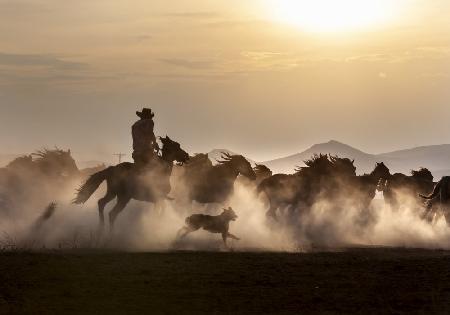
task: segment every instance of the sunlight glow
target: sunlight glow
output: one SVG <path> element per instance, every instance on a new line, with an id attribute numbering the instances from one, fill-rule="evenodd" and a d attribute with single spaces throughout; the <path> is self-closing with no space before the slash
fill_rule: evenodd
<path id="1" fill-rule="evenodd" d="M 397 16 L 402 6 L 403 0 L 271 0 L 269 7 L 275 20 L 284 23 L 294 25 L 306 31 L 311 32 L 337 33 L 338 32 L 353 32 L 384 25 Z"/>

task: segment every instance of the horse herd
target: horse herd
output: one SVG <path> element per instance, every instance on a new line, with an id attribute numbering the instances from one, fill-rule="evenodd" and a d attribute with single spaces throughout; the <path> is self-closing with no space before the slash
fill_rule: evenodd
<path id="1" fill-rule="evenodd" d="M 118 200 L 109 214 L 109 223 L 111 229 L 118 215 L 132 199 L 154 203 L 156 208 L 162 209 L 166 201 L 176 194 L 176 202 L 193 205 L 191 203 L 228 205 L 237 179 L 254 191 L 254 197 L 263 200 L 267 206 L 266 214 L 269 219 L 277 221 L 281 215 L 287 213 L 291 215 L 308 213 L 317 202 L 326 202 L 336 211 L 351 207 L 356 208 L 358 214 L 362 217 L 366 216 L 377 191 L 383 192 L 384 200 L 394 211 L 402 206 L 406 196 L 417 210 L 417 214 L 430 221 L 443 214 L 450 225 L 450 219 L 445 206 L 449 180 L 442 179 L 437 185 L 434 181 L 431 172 L 423 168 L 406 175 L 398 173 L 392 174 L 384 162 L 377 163 L 371 173 L 357 176 L 354 160 L 325 154 L 319 154 L 304 162 L 305 166 L 297 168 L 293 174 L 273 174 L 266 166 L 257 164 L 254 168 L 244 156 L 223 153 L 221 158 L 214 166 L 206 154 L 198 154 L 191 156 L 181 148 L 180 144 L 166 136 L 160 138 L 162 144 L 161 153 L 144 168 L 136 168 L 134 164 L 126 162 L 113 166 L 79 170 L 70 155 L 70 151 L 54 150 L 44 150 L 32 156 L 19 157 L 0 171 L 0 209 L 18 209 L 20 204 L 24 205 L 27 199 L 32 200 L 36 195 L 52 196 L 51 189 L 61 189 L 70 183 L 85 181 L 77 191 L 73 203 L 84 204 L 105 180 L 107 185 L 106 194 L 98 200 L 98 205 L 100 228 L 104 227 L 104 210 L 107 204 L 114 199 Z"/>
<path id="2" fill-rule="evenodd" d="M 255 192 L 255 198 L 263 198 L 267 204 L 267 217 L 277 221 L 281 213 L 307 213 L 319 201 L 328 203 L 337 211 L 346 207 L 356 208 L 361 217 L 366 217 L 377 191 L 383 191 L 385 201 L 394 210 L 402 206 L 405 196 L 412 200 L 413 206 L 417 208 L 418 214 L 429 220 L 441 213 L 450 219 L 437 202 L 424 202 L 420 195 L 429 195 L 435 186 L 431 172 L 424 168 L 412 172 L 410 176 L 399 173 L 391 174 L 388 168 L 383 162 L 377 163 L 371 173 L 357 176 L 354 160 L 323 154 L 315 155 L 305 162 L 305 166 L 297 168 L 294 174 L 273 174 L 266 166 L 257 164 L 254 168 L 242 155 L 232 155 L 225 153 L 215 166 L 205 154 L 198 154 L 191 157 L 176 142 L 166 137 L 160 139 L 163 145 L 160 157 L 145 169 L 136 169 L 132 163 L 123 163 L 108 168 L 91 176 L 80 188 L 73 203 L 85 203 L 103 181 L 107 181 L 107 191 L 105 196 L 98 201 L 100 221 L 100 226 L 104 225 L 104 208 L 108 202 L 117 197 L 117 202 L 109 216 L 111 228 L 117 216 L 131 199 L 135 199 L 154 203 L 159 208 L 168 199 L 172 189 L 171 179 L 182 187 L 182 193 L 177 195 L 177 201 L 186 204 L 191 203 L 228 205 L 233 192 L 233 188 L 236 180 L 245 180 L 245 184 L 252 186 Z"/>

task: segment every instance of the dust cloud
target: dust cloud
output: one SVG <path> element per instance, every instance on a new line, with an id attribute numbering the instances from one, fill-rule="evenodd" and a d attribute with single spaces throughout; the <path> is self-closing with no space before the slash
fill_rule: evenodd
<path id="1" fill-rule="evenodd" d="M 410 196 L 402 196 L 401 207 L 394 210 L 385 205 L 381 198 L 374 199 L 369 209 L 362 211 L 355 206 L 352 199 L 339 200 L 339 208 L 336 203 L 323 200 L 316 202 L 311 209 L 299 212 L 286 209 L 278 212 L 279 221 L 266 219 L 267 203 L 263 194 L 258 196 L 254 185 L 243 184 L 237 180 L 234 193 L 226 206 L 232 206 L 238 216 L 237 220 L 230 223 L 230 232 L 241 238 L 239 241 L 229 240 L 230 247 L 237 251 L 272 251 L 295 252 L 309 251 L 317 248 L 328 249 L 356 246 L 390 246 L 403 247 L 450 248 L 450 230 L 443 217 L 436 218 L 432 224 L 422 219 L 414 199 Z M 177 231 L 182 227 L 187 216 L 194 213 L 219 214 L 225 205 L 211 205 L 207 207 L 196 203 L 183 203 L 178 200 L 166 200 L 160 210 L 151 203 L 133 201 L 119 214 L 113 234 L 108 234 L 108 223 L 103 233 L 99 233 L 98 222 L 97 200 L 105 194 L 105 184 L 82 206 L 70 204 L 75 192 L 82 180 L 78 179 L 63 188 L 47 189 L 47 193 L 27 202 L 22 208 L 11 211 L 2 208 L 0 224 L 0 248 L 27 248 L 31 249 L 50 248 L 103 248 L 136 251 L 199 250 L 224 250 L 220 235 L 200 230 L 190 234 L 183 240 L 176 241 Z M 175 182 L 173 196 L 179 196 L 180 188 Z M 116 201 L 112 201 L 107 207 L 105 212 L 107 220 L 109 211 Z M 49 211 L 52 202 L 56 202 L 54 209 Z"/>

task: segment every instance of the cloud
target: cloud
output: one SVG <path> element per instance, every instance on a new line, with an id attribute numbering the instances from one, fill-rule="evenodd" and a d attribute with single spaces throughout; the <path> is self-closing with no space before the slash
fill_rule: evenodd
<path id="1" fill-rule="evenodd" d="M 288 54 L 278 52 L 264 51 L 245 51 L 241 53 L 244 57 L 247 57 L 254 60 L 261 60 L 268 59 L 274 57 L 286 56 Z"/>
<path id="2" fill-rule="evenodd" d="M 68 61 L 62 59 L 56 56 L 47 54 L 20 54 L 4 53 L 0 52 L 0 65 L 13 66 L 25 67 L 34 66 L 42 66 L 56 69 L 63 70 L 81 69 L 86 67 L 87 65 L 83 63 Z"/>
<path id="3" fill-rule="evenodd" d="M 91 68 L 89 64 L 67 60 L 64 56 L 60 56 L 53 54 L 21 54 L 0 52 L 0 86 L 28 86 L 39 85 L 41 86 L 49 84 L 53 86 L 57 84 L 72 84 L 89 83 L 95 81 L 116 80 L 120 78 L 116 75 L 100 73 Z"/>
<path id="4" fill-rule="evenodd" d="M 238 27 L 254 27 L 256 26 L 261 27 L 268 26 L 270 27 L 272 25 L 270 21 L 259 19 L 224 19 L 226 18 L 216 21 L 205 23 L 205 25 L 209 27 L 226 28 L 228 29 Z"/>
<path id="5" fill-rule="evenodd" d="M 258 71 L 262 70 L 271 71 L 283 71 L 292 69 L 298 67 L 302 63 L 302 59 L 301 55 L 282 52 L 262 51 L 244 51 L 240 53 L 243 58 L 244 56 L 243 64 L 246 65 L 246 69 L 250 70 L 252 69 Z"/>
<path id="6" fill-rule="evenodd" d="M 181 18 L 185 18 L 196 19 L 200 18 L 203 19 L 208 19 L 220 17 L 221 15 L 220 13 L 214 12 L 203 11 L 199 12 L 188 12 L 172 13 L 168 13 L 163 15 L 164 17 Z"/>
<path id="7" fill-rule="evenodd" d="M 139 35 L 135 36 L 135 38 L 138 42 L 142 42 L 147 41 L 153 38 L 151 35 L 147 35 L 143 34 L 144 35 Z"/>
<path id="8" fill-rule="evenodd" d="M 385 53 L 378 53 L 364 54 L 352 56 L 345 58 L 345 62 L 349 63 L 354 62 L 369 62 L 402 63 L 414 61 L 421 59 L 444 59 L 450 56 L 450 46 L 420 46 L 407 50 L 393 51 Z"/>
<path id="9" fill-rule="evenodd" d="M 2 71 L 0 71 L 0 86 L 23 86 L 46 85 L 51 84 L 54 88 L 55 84 L 72 84 L 89 83 L 108 80 L 117 80 L 121 77 L 110 75 L 100 75 L 76 73 L 74 74 L 40 74 L 24 75 L 17 73 Z"/>
<path id="10" fill-rule="evenodd" d="M 213 67 L 214 63 L 211 61 L 194 61 L 185 59 L 173 58 L 163 58 L 158 60 L 162 61 L 161 62 L 172 65 L 189 69 L 209 69 Z"/>
<path id="11" fill-rule="evenodd" d="M 389 54 L 381 53 L 374 53 L 372 54 L 365 54 L 353 56 L 345 58 L 345 62 L 349 62 L 347 63 L 354 62 L 362 61 L 365 62 L 381 62 L 390 60 L 393 56 Z"/>
<path id="12" fill-rule="evenodd" d="M 419 47 L 415 49 L 418 51 L 419 51 L 431 53 L 437 55 L 442 55 L 446 56 L 450 55 L 450 46 L 422 46 L 424 47 Z"/>
<path id="13" fill-rule="evenodd" d="M 419 77 L 435 79 L 446 79 L 450 78 L 450 72 L 446 73 L 447 72 L 438 72 L 434 73 L 423 73 L 419 75 Z"/>

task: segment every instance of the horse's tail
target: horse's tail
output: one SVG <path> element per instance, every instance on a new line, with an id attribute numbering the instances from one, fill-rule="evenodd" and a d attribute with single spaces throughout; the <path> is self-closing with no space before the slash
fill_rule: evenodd
<path id="1" fill-rule="evenodd" d="M 85 203 L 96 190 L 97 190 L 101 183 L 109 177 L 114 167 L 110 166 L 104 170 L 98 172 L 90 176 L 89 178 L 77 191 L 76 197 L 72 201 L 72 203 L 77 204 L 81 204 Z"/>
<path id="2" fill-rule="evenodd" d="M 440 192 L 441 187 L 442 183 L 442 178 L 435 186 L 432 193 L 431 194 L 427 196 L 420 194 L 418 195 L 422 198 L 428 200 L 434 199 Z"/>

